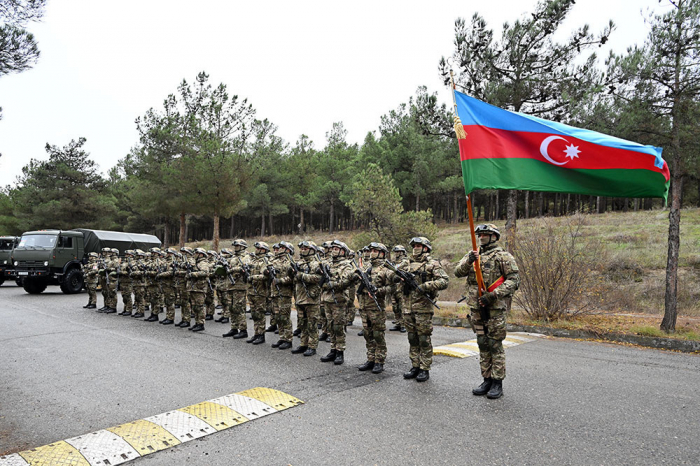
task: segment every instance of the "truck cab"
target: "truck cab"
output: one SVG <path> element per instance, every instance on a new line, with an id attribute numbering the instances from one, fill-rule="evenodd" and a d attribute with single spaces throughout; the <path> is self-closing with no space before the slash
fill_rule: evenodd
<path id="1" fill-rule="evenodd" d="M 0 286 L 4 283 L 5 279 L 12 276 L 13 263 L 11 256 L 14 249 L 19 242 L 20 238 L 12 236 L 2 236 L 0 239 Z"/>
<path id="2" fill-rule="evenodd" d="M 15 269 L 13 275 L 21 279 L 25 290 L 31 294 L 37 294 L 43 292 L 48 285 L 59 285 L 64 293 L 71 294 L 80 292 L 83 286 L 83 278 L 80 265 L 84 255 L 83 233 L 75 231 L 49 230 L 29 231 L 22 235 L 18 244 L 12 253 L 12 261 Z"/>

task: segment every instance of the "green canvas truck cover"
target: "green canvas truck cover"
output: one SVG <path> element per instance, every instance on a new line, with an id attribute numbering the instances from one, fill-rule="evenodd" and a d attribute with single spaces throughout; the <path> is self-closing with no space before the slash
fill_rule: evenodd
<path id="1" fill-rule="evenodd" d="M 125 250 L 130 249 L 141 249 L 145 251 L 153 247 L 161 247 L 161 242 L 156 236 L 144 234 L 84 229 L 75 229 L 71 231 L 82 232 L 84 239 L 84 250 L 86 254 L 90 252 L 100 252 L 102 248 L 106 247 L 118 249 L 123 256 Z"/>

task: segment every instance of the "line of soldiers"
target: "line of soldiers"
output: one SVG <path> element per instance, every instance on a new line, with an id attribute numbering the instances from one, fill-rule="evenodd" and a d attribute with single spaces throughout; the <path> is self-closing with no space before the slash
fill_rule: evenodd
<path id="1" fill-rule="evenodd" d="M 284 240 L 270 247 L 266 242 L 255 242 L 255 253 L 247 253 L 248 243 L 240 238 L 232 242 L 233 250 L 209 251 L 199 248 L 128 250 L 120 260 L 116 249 L 104 248 L 101 255 L 91 252 L 85 273 L 89 297 L 87 308 L 96 308 L 96 286 L 101 285 L 105 304 L 98 312 L 117 313 L 117 291 L 121 291 L 124 310 L 118 315 L 140 317 L 149 309 L 147 321 L 176 326 L 196 332 L 204 330 L 204 321 L 214 319 L 216 297 L 222 308 L 221 317 L 215 321 L 231 324 L 230 331 L 222 335 L 257 345 L 265 343 L 265 333 L 276 332 L 280 337 L 271 347 L 283 350 L 293 348 L 293 336 L 300 336 L 300 345 L 290 352 L 308 357 L 316 355 L 319 340 L 329 341 L 332 349 L 319 360 L 340 365 L 344 363 L 346 327 L 354 321 L 356 297 L 363 326 L 367 361 L 357 369 L 380 374 L 384 370 L 387 348 L 385 339 L 386 323 L 385 302 L 391 301 L 395 319 L 393 330 L 407 333 L 411 366 L 403 378 L 427 381 L 432 363 L 432 320 L 439 291 L 447 288 L 449 279 L 440 262 L 431 256 L 432 246 L 427 238 L 415 237 L 410 240 L 411 255 L 401 246 L 393 247 L 394 263 L 390 260 L 388 247 L 375 241 L 360 250 L 358 258 L 342 240 L 328 241 L 320 247 L 311 241 L 299 242 L 299 260 L 295 259 L 295 246 Z M 491 388 L 500 387 L 505 374 L 505 359 L 501 342 L 505 337 L 505 307 L 518 285 L 517 266 L 511 256 L 497 245 L 500 234 L 494 225 L 481 225 L 476 234 L 485 239 L 479 251 L 471 251 L 457 266 L 456 276 L 466 276 L 472 314 L 470 319 L 482 351 L 481 364 L 484 383 L 473 393 L 493 395 Z M 492 279 L 500 271 L 506 285 L 477 298 L 473 264 L 480 253 L 485 278 Z M 253 332 L 249 337 L 245 315 L 248 304 L 253 322 Z M 293 333 L 291 318 L 292 300 L 297 310 L 297 328 Z M 182 320 L 175 325 L 175 307 L 181 307 Z M 266 313 L 271 314 L 270 326 L 266 328 Z M 491 317 L 485 317 L 484 308 L 491 308 Z M 165 309 L 165 319 L 159 320 L 158 314 Z"/>

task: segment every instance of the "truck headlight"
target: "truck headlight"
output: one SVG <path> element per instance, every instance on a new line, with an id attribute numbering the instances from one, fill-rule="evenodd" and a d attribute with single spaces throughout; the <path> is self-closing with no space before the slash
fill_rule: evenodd
<path id="1" fill-rule="evenodd" d="M 6 259 L 3 263 L 3 265 L 6 265 L 7 264 L 7 260 Z"/>
<path id="2" fill-rule="evenodd" d="M 46 260 L 44 263 L 44 266 L 48 266 L 49 264 L 48 260 L 47 262 Z"/>
<path id="3" fill-rule="evenodd" d="M 18 265 L 18 261 L 15 261 L 14 264 L 15 267 L 19 266 Z"/>

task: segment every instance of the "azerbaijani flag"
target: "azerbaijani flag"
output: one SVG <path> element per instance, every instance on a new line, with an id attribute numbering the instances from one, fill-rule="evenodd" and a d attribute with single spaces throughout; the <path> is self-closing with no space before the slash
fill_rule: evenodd
<path id="1" fill-rule="evenodd" d="M 632 142 L 595 132 L 501 109 L 455 91 L 458 114 L 467 133 L 466 139 L 459 139 L 460 153 L 465 191 L 468 195 L 475 189 L 507 189 L 569 193 L 613 197 L 657 197 L 667 199 L 670 176 L 668 166 L 661 156 L 662 149 Z"/>

